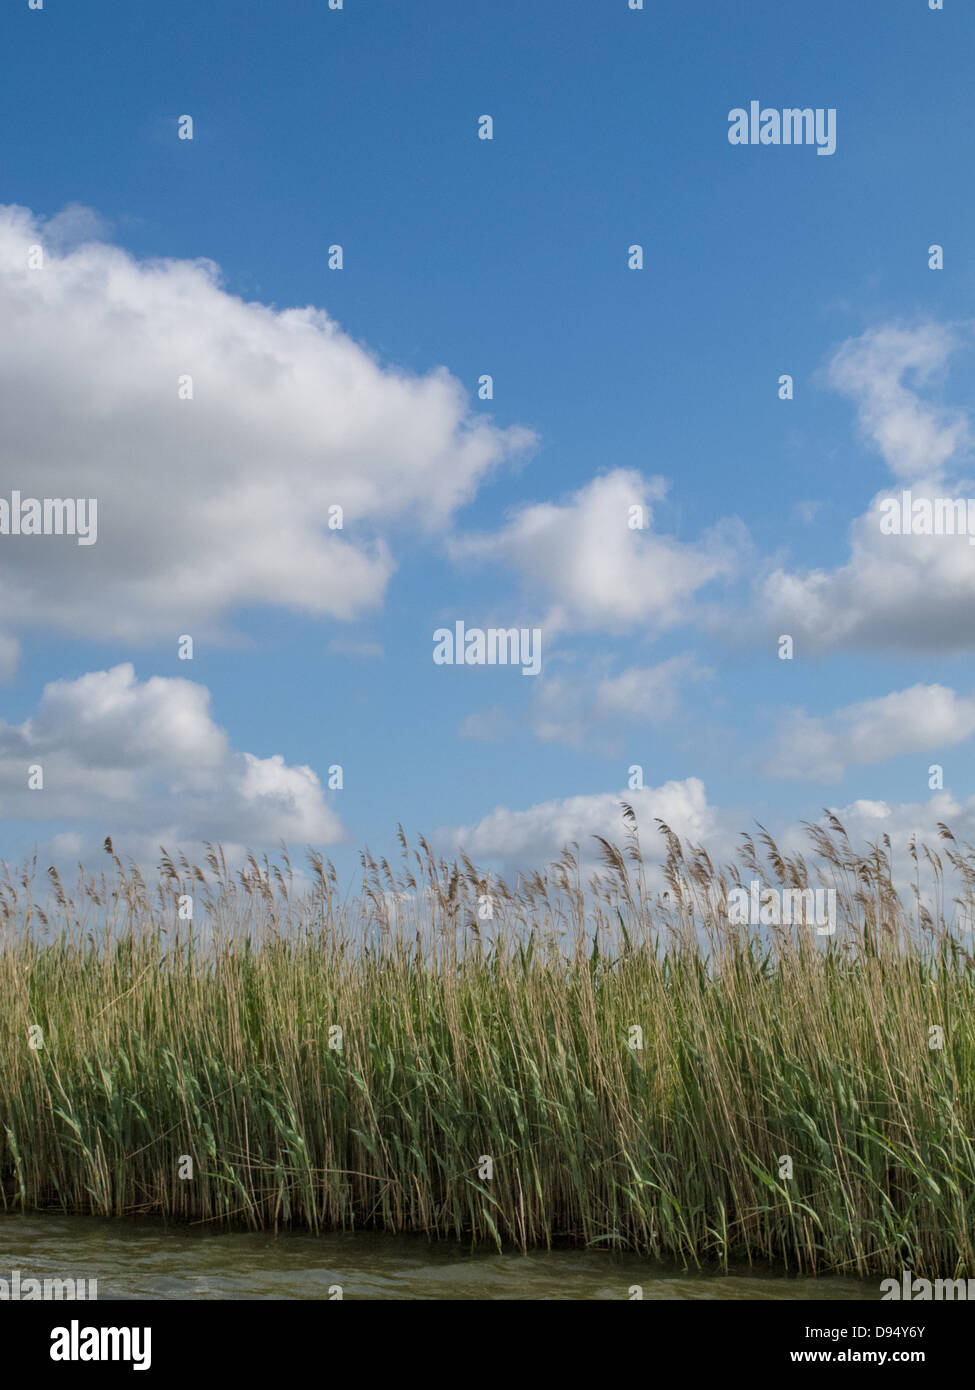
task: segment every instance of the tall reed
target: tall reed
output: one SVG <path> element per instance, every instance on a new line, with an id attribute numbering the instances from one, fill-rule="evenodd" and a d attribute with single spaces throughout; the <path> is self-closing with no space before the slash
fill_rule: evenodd
<path id="1" fill-rule="evenodd" d="M 312 853 L 307 875 L 253 856 L 236 874 L 210 845 L 202 868 L 166 854 L 154 889 L 106 843 L 112 871 L 67 890 L 53 869 L 42 906 L 31 868 L 0 880 L 0 1204 L 106 1215 L 157 1213 L 177 1220 L 322 1230 L 375 1228 L 530 1247 L 563 1240 L 625 1248 L 691 1265 L 770 1261 L 792 1271 L 899 1272 L 958 1277 L 975 1273 L 975 974 L 965 931 L 948 919 L 945 860 L 969 910 L 975 860 L 943 827 L 941 852 L 911 845 L 918 885 L 924 868 L 933 887 L 906 907 L 894 884 L 889 844 L 855 852 L 838 820 L 812 827 L 813 858 L 783 855 L 769 836 L 745 837 L 739 865 L 720 869 L 663 825 L 663 883 L 652 893 L 631 809 L 622 847 L 601 841 L 601 870 L 584 883 L 574 845 L 549 869 L 508 884 L 469 863 L 438 861 L 423 838 L 397 870 L 365 853 L 361 895 L 343 903 L 334 868 Z M 833 937 L 806 927 L 731 928 L 722 909 L 730 888 L 753 877 L 779 887 L 836 886 L 840 921 Z"/>

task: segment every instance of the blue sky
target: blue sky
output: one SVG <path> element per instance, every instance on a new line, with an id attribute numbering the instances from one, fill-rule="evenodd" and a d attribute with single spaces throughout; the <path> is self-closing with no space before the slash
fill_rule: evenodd
<path id="1" fill-rule="evenodd" d="M 970 495 L 972 124 L 970 99 L 975 17 L 962 0 L 883 0 L 672 4 L 582 3 L 315 3 L 26 6 L 0 16 L 3 234 L 0 390 L 9 439 L 0 494 L 98 496 L 99 542 L 0 536 L 4 853 L 84 854 L 108 832 L 142 856 L 160 839 L 314 843 L 350 873 L 358 844 L 390 853 L 397 822 L 509 867 L 616 824 L 613 808 L 638 763 L 648 790 L 637 806 L 723 848 L 755 817 L 786 829 L 835 805 L 866 835 L 971 822 L 974 554 L 963 537 L 876 538 L 874 500 L 910 485 L 919 496 Z M 455 622 L 542 629 L 543 672 L 434 665 L 432 632 Z M 836 108 L 837 150 L 729 144 L 729 111 L 756 99 L 766 108 Z M 361 487 L 336 557 L 325 504 Z M 328 315 L 293 333 L 275 315 L 310 305 Z M 629 533 L 625 505 L 652 499 L 652 526 Z M 23 789 L 30 762 L 45 765 L 43 791 Z M 194 376 L 194 400 L 176 402 L 180 372 Z M 778 634 L 795 634 L 795 659 L 777 658 Z M 44 269 L 23 269 L 31 244 L 45 247 Z M 176 659 L 181 633 L 194 635 L 194 660 Z M 494 400 L 477 398 L 481 373 L 494 377 Z M 794 377 L 795 399 L 778 399 L 781 374 Z M 643 246 L 644 269 L 627 268 L 630 245 Z M 181 115 L 193 115 L 193 140 L 176 137 Z M 944 246 L 944 270 L 928 269 L 933 243 Z M 331 765 L 343 766 L 342 791 L 327 789 Z M 495 138 L 477 139 L 486 112 Z"/>

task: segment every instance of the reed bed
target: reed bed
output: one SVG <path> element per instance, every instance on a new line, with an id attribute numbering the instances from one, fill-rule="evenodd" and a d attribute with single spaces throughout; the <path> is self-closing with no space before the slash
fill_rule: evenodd
<path id="1" fill-rule="evenodd" d="M 106 843 L 112 869 L 67 891 L 53 869 L 41 905 L 35 866 L 0 880 L 0 1200 L 2 1207 L 110 1215 L 154 1213 L 178 1221 L 324 1230 L 367 1228 L 530 1248 L 565 1241 L 624 1248 L 681 1265 L 723 1267 L 766 1261 L 791 1271 L 973 1275 L 975 973 L 959 911 L 970 913 L 975 857 L 942 826 L 940 851 L 910 845 L 916 881 L 907 906 L 895 888 L 889 843 L 855 851 L 835 817 L 810 829 L 811 855 L 782 855 L 769 835 L 744 836 L 739 864 L 716 869 L 702 847 L 686 846 L 662 824 L 662 877 L 652 892 L 632 810 L 625 806 L 622 846 L 600 841 L 600 870 L 583 883 L 576 845 L 546 870 L 508 884 L 469 863 L 438 861 L 422 838 L 396 868 L 363 854 L 362 893 L 343 902 L 334 868 L 314 853 L 297 876 L 286 854 L 231 871 L 219 847 L 207 846 L 203 867 L 165 853 L 153 888 Z M 772 887 L 836 886 L 840 921 L 829 938 L 805 927 L 731 928 L 721 908 L 730 888 L 757 876 Z"/>

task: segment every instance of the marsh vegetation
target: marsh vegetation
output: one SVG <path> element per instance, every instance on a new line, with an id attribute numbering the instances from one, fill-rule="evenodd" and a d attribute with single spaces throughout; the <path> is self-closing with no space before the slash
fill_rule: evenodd
<path id="1" fill-rule="evenodd" d="M 0 1188 L 5 1208 L 95 1215 L 162 1214 L 174 1220 L 279 1229 L 409 1232 L 531 1249 L 570 1241 L 698 1267 L 764 1262 L 801 1273 L 971 1272 L 975 1229 L 975 971 L 962 921 L 975 877 L 975 857 L 944 829 L 938 850 L 911 845 L 915 891 L 897 892 L 889 845 L 854 850 L 838 820 L 810 828 L 810 854 L 785 856 L 768 835 L 744 836 L 739 864 L 722 868 L 660 825 L 664 857 L 653 869 L 627 807 L 623 844 L 600 843 L 601 867 L 585 882 L 573 847 L 547 869 L 508 884 L 469 863 L 438 860 L 423 840 L 395 867 L 364 854 L 361 893 L 343 901 L 334 869 L 314 853 L 298 874 L 286 855 L 231 870 L 219 848 L 207 846 L 200 866 L 166 854 L 152 888 L 107 845 L 110 870 L 67 889 L 52 870 L 43 904 L 30 868 L 0 883 Z M 732 927 L 719 909 L 731 889 L 754 876 L 780 890 L 826 884 L 837 889 L 837 929 L 829 937 L 803 926 Z"/>

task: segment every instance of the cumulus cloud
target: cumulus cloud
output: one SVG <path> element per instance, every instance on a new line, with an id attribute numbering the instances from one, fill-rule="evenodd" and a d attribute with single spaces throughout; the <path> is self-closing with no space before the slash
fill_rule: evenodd
<path id="1" fill-rule="evenodd" d="M 856 703 L 835 712 L 829 720 L 809 716 L 803 709 L 790 712 L 781 723 L 775 750 L 765 769 L 770 775 L 830 782 L 841 780 L 848 764 L 873 764 L 907 753 L 933 752 L 961 743 L 975 733 L 975 698 L 958 696 L 952 689 L 938 685 L 917 684 L 907 689 Z"/>
<path id="2" fill-rule="evenodd" d="M 975 552 L 964 535 L 886 535 L 881 531 L 882 505 L 888 493 L 875 498 L 868 513 L 855 521 L 851 529 L 851 557 L 847 564 L 832 570 L 816 569 L 799 574 L 778 567 L 760 585 L 760 602 L 771 632 L 792 634 L 800 651 L 895 649 L 927 652 L 969 650 L 973 642 L 971 614 L 975 598 Z M 931 496 L 914 487 L 912 497 Z"/>
<path id="3" fill-rule="evenodd" d="M 665 848 L 653 819 L 658 816 L 687 843 L 702 844 L 716 867 L 734 864 L 743 869 L 738 854 L 742 831 L 756 832 L 752 817 L 741 809 L 710 805 L 703 782 L 693 777 L 642 790 L 584 795 L 539 803 L 523 811 L 499 808 L 472 826 L 439 832 L 439 841 L 454 854 L 464 850 L 474 862 L 489 867 L 495 863 L 509 879 L 521 871 L 533 871 L 557 858 L 563 847 L 574 840 L 580 847 L 585 874 L 601 866 L 594 834 L 621 845 L 626 831 L 620 803 L 633 805 L 639 825 L 648 886 L 653 893 L 665 887 L 660 870 Z M 909 854 L 912 841 L 935 848 L 941 843 L 939 824 L 947 824 L 962 847 L 975 845 L 975 794 L 964 801 L 947 790 L 934 793 L 927 802 L 905 803 L 859 799 L 829 810 L 842 824 L 855 851 L 864 853 L 870 845 L 889 841 L 893 880 L 906 908 L 912 911 L 914 878 L 919 875 L 923 902 L 936 911 L 940 896 L 949 918 L 956 918 L 951 895 L 965 893 L 965 886 L 953 876 L 939 888 L 923 855 L 918 869 Z M 818 859 L 811 845 L 808 824 L 817 824 L 833 833 L 826 816 L 815 812 L 800 819 L 772 816 L 763 819 L 783 855 L 802 854 L 813 869 Z M 975 908 L 966 910 L 960 924 L 975 931 Z"/>
<path id="4" fill-rule="evenodd" d="M 946 824 L 961 844 L 975 843 L 975 796 L 963 800 L 946 790 L 934 793 L 927 802 L 904 802 L 858 799 L 835 809 L 834 813 L 843 826 L 852 845 L 859 848 L 888 839 L 900 872 L 894 878 L 906 889 L 913 872 L 908 852 L 912 839 L 936 848 L 940 838 L 939 824 Z M 782 831 L 780 846 L 790 853 L 809 845 L 803 826 L 795 822 Z"/>
<path id="5" fill-rule="evenodd" d="M 942 468 L 969 436 L 966 416 L 922 400 L 907 382 L 912 379 L 918 386 L 926 385 L 944 368 L 957 342 L 948 327 L 930 322 L 912 329 L 888 324 L 845 342 L 833 356 L 826 375 L 831 386 L 856 401 L 861 428 L 897 477 L 916 480 L 939 478 Z"/>
<path id="6" fill-rule="evenodd" d="M 185 679 L 154 677 L 139 683 L 131 663 L 46 685 L 35 713 L 19 726 L 0 721 L 0 791 L 7 820 L 76 822 L 81 832 L 138 837 L 139 845 L 165 838 L 178 843 L 220 839 L 263 846 L 284 839 L 296 843 L 334 843 L 345 837 L 338 815 L 327 805 L 319 778 L 310 767 L 287 764 L 279 754 L 264 758 L 231 749 L 226 733 L 212 720 L 208 689 Z M 41 767 L 44 787 L 29 789 L 28 769 Z"/>
<path id="7" fill-rule="evenodd" d="M 461 537 L 451 542 L 451 553 L 458 563 L 485 562 L 513 568 L 532 596 L 551 605 L 543 624 L 547 635 L 566 629 L 622 632 L 640 627 L 659 632 L 687 618 L 690 600 L 710 581 L 734 575 L 748 541 L 742 523 L 729 519 L 705 531 L 697 542 L 683 542 L 653 530 L 653 504 L 665 496 L 668 484 L 660 477 L 646 478 L 635 470 L 617 469 L 594 479 L 563 501 L 535 503 L 521 508 L 495 533 Z M 643 508 L 644 529 L 630 529 L 630 516 L 632 507 Z"/>
<path id="8" fill-rule="evenodd" d="M 239 299 L 222 288 L 217 267 L 206 261 L 139 262 L 115 246 L 77 239 L 99 228 L 76 207 L 45 225 L 21 207 L 0 207 L 0 403 L 5 433 L 6 485 L 25 496 L 98 499 L 97 544 L 80 547 L 72 537 L 0 536 L 0 596 L 6 628 L 48 626 L 78 636 L 139 641 L 188 632 L 220 635 L 235 608 L 266 603 L 321 617 L 351 619 L 380 604 L 395 563 L 386 532 L 399 523 L 430 533 L 444 526 L 495 466 L 531 441 L 526 430 L 502 430 L 469 410 L 465 390 L 442 367 L 420 376 L 382 365 L 321 310 L 309 307 L 279 310 Z M 29 269 L 30 247 L 44 247 L 43 269 Z M 343 529 L 328 529 L 332 506 L 344 508 Z M 193 400 L 179 398 L 178 381 L 192 376 Z"/>
<path id="9" fill-rule="evenodd" d="M 631 666 L 614 675 L 610 656 L 583 657 L 563 651 L 550 658 L 540 679 L 533 683 L 531 704 L 519 721 L 508 708 L 498 705 L 466 715 L 457 729 L 460 737 L 483 742 L 500 742 L 525 727 L 542 741 L 562 743 L 607 756 L 617 756 L 622 744 L 622 731 L 626 726 L 657 725 L 672 721 L 679 712 L 688 684 L 712 678 L 714 672 L 687 652 L 650 666 Z"/>
<path id="10" fill-rule="evenodd" d="M 953 900 L 957 896 L 970 903 L 971 891 L 942 857 L 946 880 L 938 886 L 930 864 L 921 853 L 916 867 L 910 853 L 911 844 L 925 845 L 940 853 L 943 849 L 939 825 L 947 825 L 961 848 L 971 850 L 975 843 L 975 796 L 962 798 L 946 790 L 933 793 L 928 802 L 904 802 L 857 799 L 834 810 L 853 847 L 862 852 L 870 844 L 880 844 L 891 857 L 893 882 L 906 908 L 913 911 L 913 885 L 919 878 L 921 897 L 930 912 L 944 911 L 947 918 L 968 931 L 975 931 L 975 914 L 970 905 L 960 915 Z M 797 822 L 784 827 L 778 837 L 779 848 L 786 854 L 809 853 L 809 840 L 805 827 Z"/>
<path id="11" fill-rule="evenodd" d="M 531 718 L 534 731 L 542 740 L 563 742 L 578 746 L 591 740 L 594 731 L 634 724 L 659 724 L 671 720 L 678 711 L 682 695 L 688 682 L 703 680 L 713 673 L 690 654 L 681 654 L 651 666 L 632 666 L 617 674 L 593 675 L 592 671 L 548 671 L 538 683 Z"/>
<path id="12" fill-rule="evenodd" d="M 970 484 L 958 475 L 970 438 L 967 417 L 921 397 L 916 388 L 929 385 L 945 367 L 956 343 L 949 329 L 933 324 L 913 329 L 890 327 L 874 330 L 840 346 L 825 375 L 832 386 L 856 400 L 862 429 L 886 460 L 897 485 L 878 494 L 850 529 L 850 559 L 840 567 L 796 572 L 779 565 L 759 582 L 759 602 L 771 632 L 792 634 L 801 651 L 891 649 L 945 651 L 970 649 L 973 640 L 970 615 L 975 598 L 975 553 L 966 534 L 941 535 L 889 534 L 883 528 L 887 500 L 909 491 L 913 500 L 963 497 Z M 946 477 L 947 465 L 954 460 L 955 482 Z"/>
<path id="13" fill-rule="evenodd" d="M 584 795 L 542 802 L 523 810 L 498 808 L 473 825 L 441 831 L 437 839 L 454 852 L 466 852 L 474 862 L 490 860 L 503 862 L 506 866 L 536 868 L 558 856 L 564 846 L 577 841 L 588 865 L 596 860 L 592 836 L 597 834 L 621 843 L 625 831 L 620 802 L 632 805 L 644 835 L 645 849 L 652 855 L 657 847 L 655 816 L 667 823 L 676 833 L 691 840 L 727 840 L 713 808 L 709 807 L 704 784 L 698 778 L 690 777 L 681 781 L 670 781 L 659 787 Z"/>

